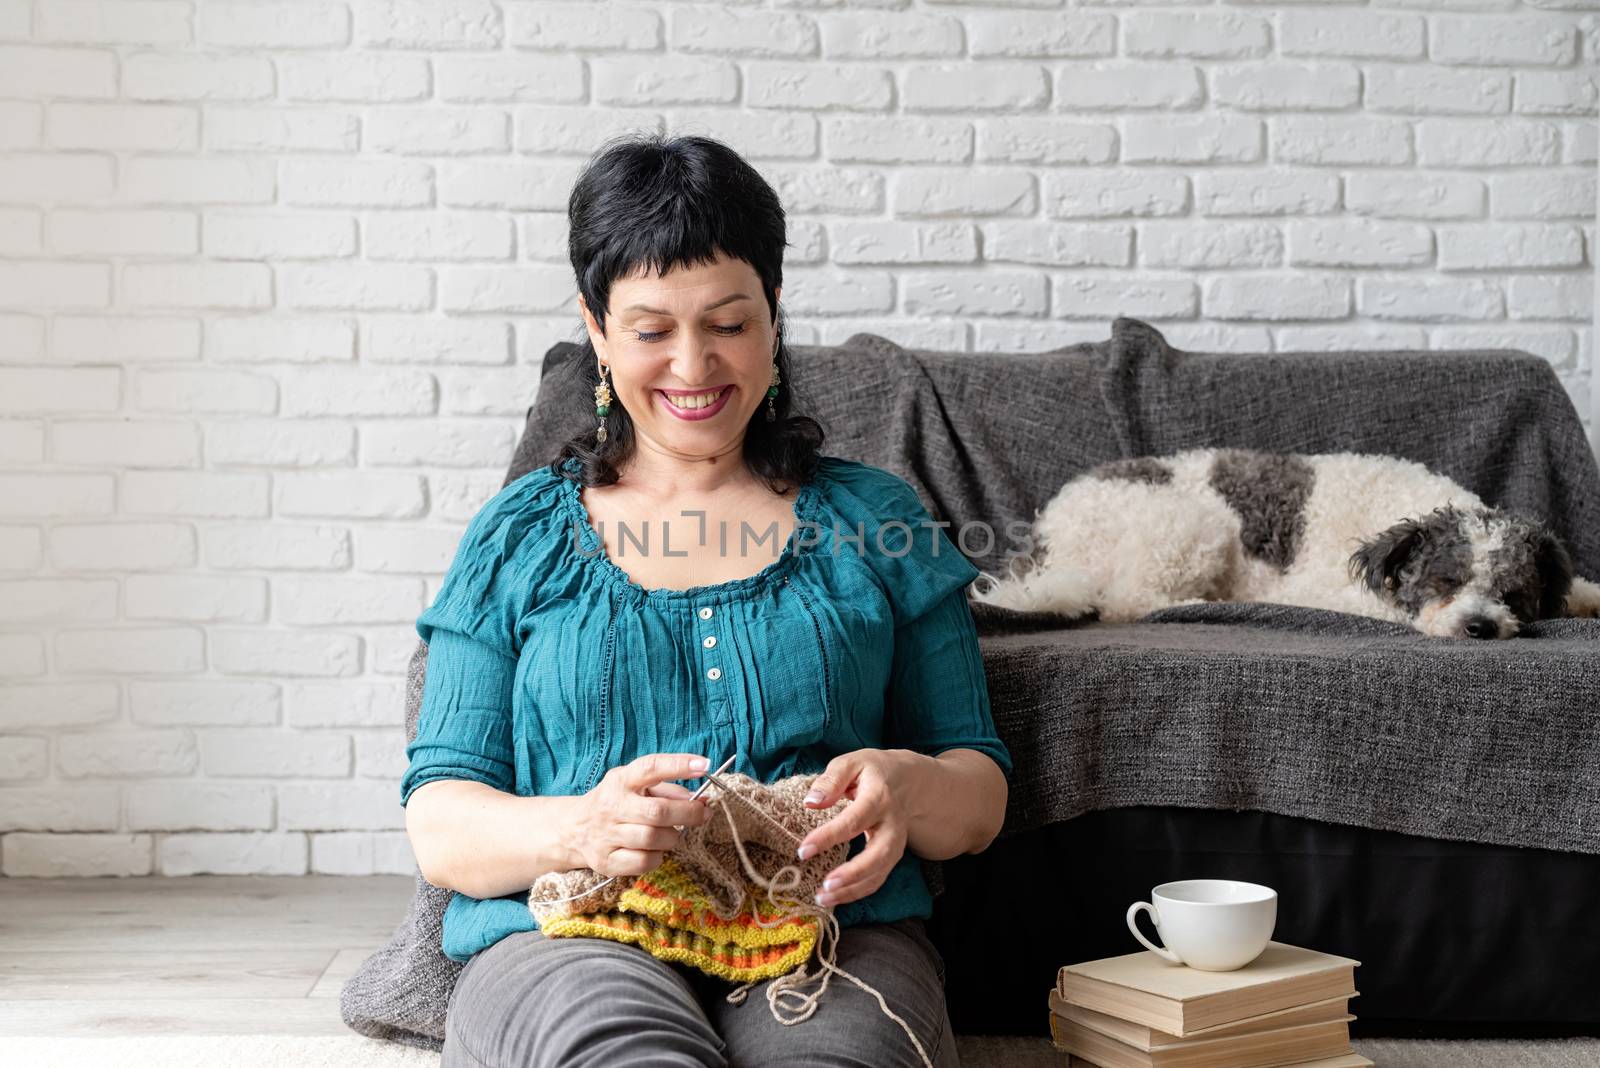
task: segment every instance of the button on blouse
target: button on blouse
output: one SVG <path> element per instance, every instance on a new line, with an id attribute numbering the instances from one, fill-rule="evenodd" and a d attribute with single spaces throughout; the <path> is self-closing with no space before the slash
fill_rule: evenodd
<path id="1" fill-rule="evenodd" d="M 965 590 L 978 571 L 931 518 L 908 483 L 882 468 L 824 455 L 816 475 L 796 490 L 794 529 L 778 557 L 753 576 L 680 590 L 643 588 L 608 557 L 573 481 L 549 466 L 536 468 L 496 493 L 470 521 L 434 603 L 417 619 L 416 632 L 430 646 L 417 730 L 401 785 L 402 806 L 423 782 L 465 778 L 520 796 L 577 795 L 592 789 L 606 770 L 651 752 L 694 752 L 765 782 L 821 770 L 837 754 L 861 748 L 908 748 L 931 755 L 956 747 L 978 749 L 1011 775 L 1011 756 L 995 732 L 977 636 Z M 455 892 L 444 916 L 443 952 L 460 962 L 515 931 L 537 929 L 524 892 L 482 901 Z M 932 914 L 919 859 L 908 850 L 877 892 L 835 908 L 841 926 Z"/>

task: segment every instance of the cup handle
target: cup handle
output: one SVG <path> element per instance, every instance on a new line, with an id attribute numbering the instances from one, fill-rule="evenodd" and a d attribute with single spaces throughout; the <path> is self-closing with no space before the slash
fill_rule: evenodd
<path id="1" fill-rule="evenodd" d="M 1126 918 L 1128 927 L 1138 941 L 1153 952 L 1175 964 L 1183 964 L 1182 960 L 1172 952 L 1149 941 L 1137 927 L 1136 919 L 1140 910 L 1148 910 L 1153 924 L 1159 931 L 1160 923 L 1158 913 L 1151 903 L 1140 901 L 1130 906 Z"/>

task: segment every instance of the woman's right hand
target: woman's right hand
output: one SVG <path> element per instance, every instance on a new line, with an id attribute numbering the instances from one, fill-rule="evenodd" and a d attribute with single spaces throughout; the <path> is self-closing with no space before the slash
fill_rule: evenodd
<path id="1" fill-rule="evenodd" d="M 683 834 L 677 828 L 702 825 L 712 816 L 704 800 L 692 799 L 690 790 L 671 780 L 698 777 L 707 767 L 694 764 L 705 759 L 694 754 L 659 753 L 643 755 L 626 764 L 609 769 L 595 787 L 580 797 L 575 821 L 569 828 L 571 847 L 587 867 L 605 876 L 634 876 L 659 867 L 665 852 L 677 846 Z"/>

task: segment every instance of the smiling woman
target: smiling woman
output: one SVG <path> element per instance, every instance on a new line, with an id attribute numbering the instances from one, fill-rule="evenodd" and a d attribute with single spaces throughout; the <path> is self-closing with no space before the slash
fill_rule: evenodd
<path id="1" fill-rule="evenodd" d="M 985 849 L 1003 823 L 1011 757 L 996 733 L 966 588 L 978 574 L 896 474 L 821 451 L 821 426 L 790 411 L 779 302 L 785 223 L 776 194 L 736 152 L 709 138 L 645 138 L 605 147 L 582 173 L 570 199 L 571 245 L 599 423 L 493 497 L 471 521 L 434 603 L 416 622 L 429 651 L 418 725 L 401 788 L 408 834 L 429 882 L 456 891 L 444 915 L 441 950 L 463 968 L 447 1016 L 442 1065 L 610 1063 L 690 1064 L 769 1063 L 797 1053 L 805 1063 L 945 1066 L 956 1063 L 939 955 L 923 929 L 933 903 L 920 863 Z M 734 984 L 684 965 L 670 950 L 597 935 L 543 937 L 527 898 L 540 875 L 579 868 L 630 881 L 655 870 L 708 811 L 683 783 L 726 761 L 764 786 L 815 775 L 806 809 L 841 809 L 805 834 L 791 863 L 849 847 L 815 898 L 841 928 L 832 962 L 867 985 L 827 991 L 828 1025 L 795 1031 L 763 988 L 734 1001 Z M 753 524 L 762 537 L 730 548 L 725 528 Z M 641 556 L 614 529 L 644 523 Z"/>
<path id="2" fill-rule="evenodd" d="M 597 432 L 567 441 L 559 456 L 580 462 L 585 486 L 614 485 L 626 467 L 642 483 L 656 470 L 677 478 L 688 461 L 707 487 L 746 476 L 776 485 L 798 483 L 813 473 L 824 433 L 813 418 L 790 414 L 790 395 L 781 385 L 788 369 L 779 303 L 786 236 L 786 214 L 775 192 L 738 153 L 715 139 L 684 136 L 673 139 L 624 137 L 598 153 L 578 179 L 569 198 L 569 250 L 587 336 L 581 360 L 597 397 Z"/>
<path id="3" fill-rule="evenodd" d="M 775 330 L 765 328 L 754 296 L 736 291 L 683 314 L 637 302 L 625 306 L 616 320 L 617 333 L 632 344 L 618 345 L 592 339 L 600 332 L 597 320 L 585 310 L 592 344 L 625 361 L 623 371 L 613 371 L 626 410 L 639 410 L 644 427 L 637 428 L 654 442 L 669 446 L 672 427 L 668 423 L 652 434 L 651 417 L 662 411 L 683 422 L 701 422 L 727 410 L 730 418 L 717 429 L 732 429 L 735 415 L 748 422 L 753 402 L 775 400 L 777 374 Z M 668 303 L 691 301 L 700 293 L 742 284 L 753 289 L 754 271 L 720 253 L 712 263 L 675 272 L 674 285 L 650 276 L 626 279 L 615 288 L 618 293 L 648 286 L 666 294 Z M 679 386 L 648 387 L 650 376 L 702 379 Z M 739 399 L 730 409 L 728 401 L 743 385 Z"/>

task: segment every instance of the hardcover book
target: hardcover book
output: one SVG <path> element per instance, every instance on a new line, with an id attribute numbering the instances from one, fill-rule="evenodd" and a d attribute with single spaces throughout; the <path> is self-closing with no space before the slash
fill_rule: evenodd
<path id="1" fill-rule="evenodd" d="M 1180 1037 L 1190 1037 L 1200 1030 L 1238 1022 L 1268 1013 L 1355 994 L 1354 972 L 1359 960 L 1271 941 L 1259 957 L 1244 968 L 1214 973 L 1171 963 L 1154 953 L 1145 951 L 1064 966 L 1059 970 L 1057 991 L 1063 1000 L 1126 1021 L 1137 1023 Z"/>

